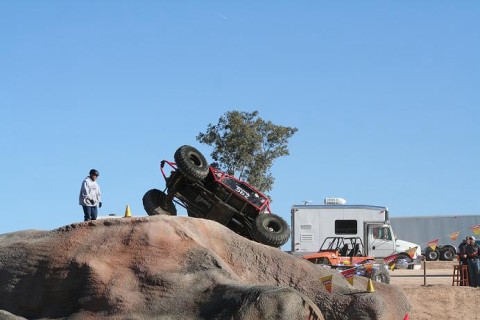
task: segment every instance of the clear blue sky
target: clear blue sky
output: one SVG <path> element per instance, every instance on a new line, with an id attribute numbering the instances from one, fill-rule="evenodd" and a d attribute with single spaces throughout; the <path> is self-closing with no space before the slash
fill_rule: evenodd
<path id="1" fill-rule="evenodd" d="M 277 160 L 271 170 L 275 178 L 272 209 L 290 222 L 290 207 L 306 199 L 320 204 L 325 197 L 343 197 L 351 204 L 386 205 L 393 216 L 452 214 L 480 214 L 480 3 L 476 1 L 243 1 L 7 1 L 0 1 L 0 122 L 1 212 L 0 233 L 29 229 L 51 230 L 84 219 L 78 196 L 81 182 L 92 167 L 99 170 L 104 205 L 99 214 L 123 214 L 128 203 L 133 215 L 145 215 L 141 200 L 144 193 L 151 188 L 165 188 L 158 164 L 163 159 L 173 160 L 175 149 L 184 144 L 196 146 L 210 160 L 211 147 L 197 143 L 195 137 L 229 110 L 260 111 L 260 117 L 273 123 L 300 129 L 289 142 L 290 155 Z"/>

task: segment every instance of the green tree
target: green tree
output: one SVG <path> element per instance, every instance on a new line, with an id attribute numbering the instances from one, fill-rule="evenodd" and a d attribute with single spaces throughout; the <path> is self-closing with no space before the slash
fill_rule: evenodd
<path id="1" fill-rule="evenodd" d="M 274 160 L 282 156 L 289 155 L 288 141 L 298 130 L 297 128 L 287 127 L 276 125 L 259 117 L 259 111 L 248 112 L 230 111 L 220 117 L 217 125 L 209 124 L 206 131 L 196 137 L 197 141 L 214 147 L 211 155 L 217 167 L 231 175 L 235 175 L 265 193 L 271 190 L 275 179 L 270 172 Z"/>

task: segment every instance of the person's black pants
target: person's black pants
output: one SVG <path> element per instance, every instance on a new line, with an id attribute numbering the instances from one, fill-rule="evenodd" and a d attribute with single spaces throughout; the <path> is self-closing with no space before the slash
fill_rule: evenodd
<path id="1" fill-rule="evenodd" d="M 478 280 L 479 280 L 478 265 L 478 259 L 468 259 L 469 280 L 469 283 L 471 287 L 476 287 L 479 285 Z"/>

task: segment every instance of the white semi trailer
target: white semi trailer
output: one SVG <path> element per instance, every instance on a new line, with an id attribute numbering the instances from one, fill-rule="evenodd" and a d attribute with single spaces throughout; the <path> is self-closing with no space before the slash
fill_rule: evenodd
<path id="1" fill-rule="evenodd" d="M 291 221 L 292 233 L 291 237 L 292 253 L 296 255 L 304 255 L 317 252 L 325 239 L 329 237 L 361 237 L 366 255 L 383 258 L 398 253 L 398 259 L 406 260 L 410 266 L 414 263 L 419 263 L 422 248 L 417 244 L 396 239 L 395 234 L 390 224 L 387 207 L 367 205 L 345 205 L 346 201 L 341 198 L 326 198 L 323 205 L 302 204 L 292 206 L 291 215 Z M 417 246 L 413 259 L 408 255 L 408 250 Z"/>
<path id="2" fill-rule="evenodd" d="M 437 215 L 433 216 L 419 216 L 397 217 L 391 217 L 390 220 L 397 236 L 402 238 L 406 238 L 410 240 L 421 244 L 424 251 L 422 252 L 425 256 L 427 260 L 433 261 L 438 260 L 453 260 L 458 250 L 458 246 L 467 235 L 473 235 L 478 238 L 471 230 L 472 226 L 480 225 L 480 215 Z M 437 247 L 433 250 L 427 245 L 430 241 L 439 239 Z M 451 239 L 453 234 L 458 232 L 458 238 Z"/>

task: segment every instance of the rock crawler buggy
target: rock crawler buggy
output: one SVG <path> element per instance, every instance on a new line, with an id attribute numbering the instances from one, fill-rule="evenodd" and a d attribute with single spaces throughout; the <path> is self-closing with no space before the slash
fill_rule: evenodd
<path id="1" fill-rule="evenodd" d="M 286 243 L 290 236 L 290 229 L 287 223 L 279 216 L 271 213 L 269 198 L 250 185 L 207 164 L 205 157 L 196 149 L 185 144 L 176 150 L 174 157 L 175 163 L 163 159 L 160 165 L 161 171 L 166 183 L 165 190 L 152 189 L 146 192 L 142 199 L 144 208 L 148 215 L 166 214 L 175 216 L 177 212 L 174 203 L 186 208 L 188 216 L 213 220 L 222 224 L 246 238 L 274 247 L 279 247 Z M 169 165 L 170 173 L 168 177 L 164 166 Z"/>
<path id="2" fill-rule="evenodd" d="M 325 239 L 318 252 L 303 256 L 303 258 L 315 264 L 318 264 L 342 271 L 349 268 L 356 267 L 356 275 L 363 276 L 379 282 L 388 283 L 390 282 L 390 276 L 387 265 L 382 263 L 377 263 L 374 257 L 364 255 L 364 249 L 362 240 L 358 237 L 329 237 Z M 371 268 L 367 265 L 371 263 Z"/>

